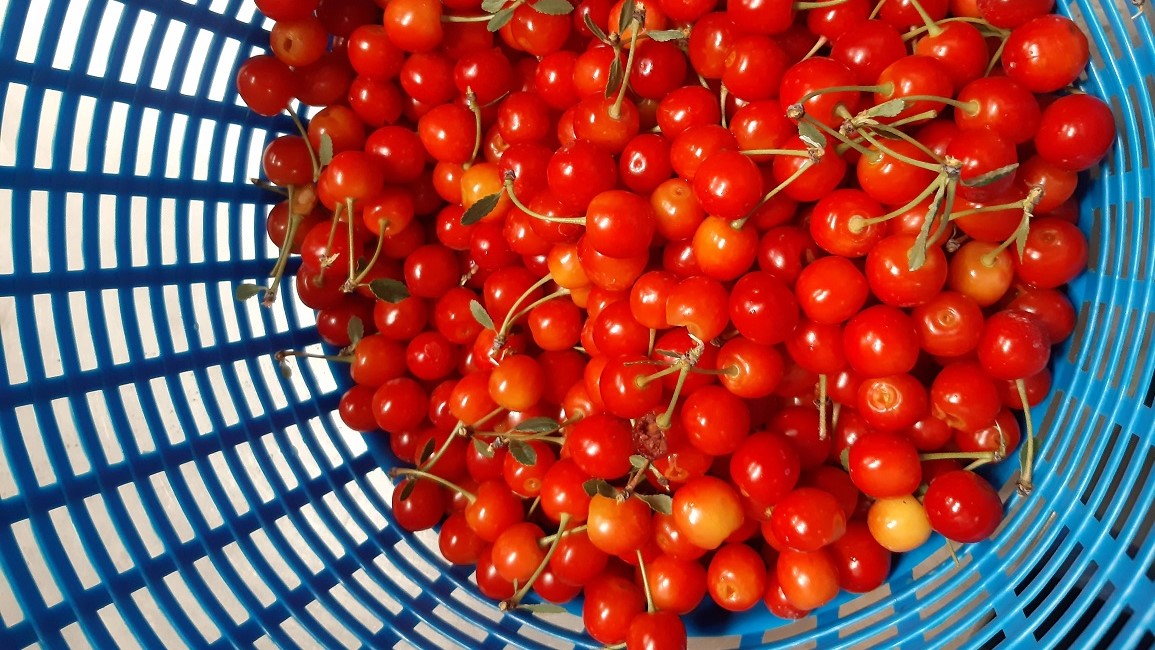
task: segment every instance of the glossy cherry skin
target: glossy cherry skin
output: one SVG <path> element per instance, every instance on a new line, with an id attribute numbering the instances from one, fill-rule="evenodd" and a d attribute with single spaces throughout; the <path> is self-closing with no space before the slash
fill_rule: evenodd
<path id="1" fill-rule="evenodd" d="M 957 470 L 939 476 L 931 482 L 924 499 L 927 515 L 932 527 L 947 538 L 960 543 L 975 543 L 989 538 L 1003 518 L 1002 502 L 994 488 L 983 478 L 972 472 Z"/>

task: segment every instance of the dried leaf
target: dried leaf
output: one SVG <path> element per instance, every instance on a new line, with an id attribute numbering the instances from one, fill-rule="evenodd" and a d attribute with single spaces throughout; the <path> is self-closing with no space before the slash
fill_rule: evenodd
<path id="1" fill-rule="evenodd" d="M 619 18 L 618 29 L 618 35 L 623 34 L 629 26 L 635 15 L 635 0 L 627 0 L 623 5 Z"/>
<path id="2" fill-rule="evenodd" d="M 542 604 L 521 604 L 516 608 L 519 610 L 541 614 L 556 614 L 567 613 L 566 609 L 558 605 L 544 603 Z"/>
<path id="3" fill-rule="evenodd" d="M 355 316 L 350 319 L 347 328 L 347 333 L 350 340 L 349 348 L 355 346 L 364 336 L 364 324 L 360 318 Z"/>
<path id="4" fill-rule="evenodd" d="M 656 494 L 652 495 L 634 495 L 649 505 L 651 509 L 658 513 L 668 515 L 672 514 L 672 497 L 664 494 Z"/>
<path id="5" fill-rule="evenodd" d="M 267 287 L 262 286 L 250 283 L 247 283 L 238 285 L 235 291 L 235 299 L 240 302 L 243 302 L 252 298 L 258 295 L 263 291 L 267 290 Z"/>
<path id="6" fill-rule="evenodd" d="M 605 98 L 611 98 L 619 89 L 623 81 L 623 69 L 621 61 L 619 57 L 615 57 L 611 62 L 608 72 L 605 93 Z"/>
<path id="7" fill-rule="evenodd" d="M 320 137 L 319 150 L 317 155 L 321 166 L 327 166 L 332 160 L 334 153 L 332 140 L 328 133 L 322 133 Z"/>
<path id="8" fill-rule="evenodd" d="M 495 209 L 505 190 L 501 190 L 493 194 L 480 198 L 463 213 L 461 220 L 461 224 L 465 226 L 472 225 L 480 221 Z"/>
<path id="9" fill-rule="evenodd" d="M 409 297 L 409 292 L 405 284 L 397 280 L 385 278 L 379 278 L 370 282 L 369 287 L 371 292 L 379 299 L 389 303 L 397 303 Z"/>
<path id="10" fill-rule="evenodd" d="M 538 0 L 530 6 L 537 12 L 547 15 L 566 15 L 572 12 L 574 8 L 567 0 Z"/>
<path id="11" fill-rule="evenodd" d="M 495 457 L 495 453 L 488 443 L 485 442 L 478 438 L 473 438 L 472 441 L 474 447 L 479 454 L 484 457 L 491 459 Z"/>
<path id="12" fill-rule="evenodd" d="M 865 118 L 875 118 L 879 117 L 890 118 L 896 117 L 902 113 L 907 107 L 905 100 L 901 98 L 897 98 L 879 104 L 861 112 L 859 115 Z"/>
<path id="13" fill-rule="evenodd" d="M 665 42 L 685 39 L 687 36 L 685 32 L 679 29 L 671 29 L 669 30 L 659 30 L 646 32 L 646 35 L 652 40 L 658 42 Z"/>
<path id="14" fill-rule="evenodd" d="M 535 417 L 526 420 L 516 425 L 513 430 L 518 432 L 537 433 L 547 433 L 555 431 L 561 428 L 560 423 L 553 419 L 548 417 Z"/>
<path id="15" fill-rule="evenodd" d="M 492 319 L 481 304 L 476 300 L 472 300 L 470 303 L 470 310 L 475 320 L 480 324 L 487 329 L 494 330 L 494 324 Z"/>
<path id="16" fill-rule="evenodd" d="M 399 496 L 399 501 L 406 501 L 412 494 L 415 488 L 416 483 L 416 479 L 406 479 L 403 484 Z"/>
<path id="17" fill-rule="evenodd" d="M 820 149 L 825 149 L 827 145 L 827 138 L 815 125 L 808 121 L 804 120 L 798 123 L 798 135 L 808 146 Z"/>
<path id="18" fill-rule="evenodd" d="M 588 12 L 583 15 L 583 19 L 586 26 L 598 41 L 606 42 L 608 38 L 604 30 L 595 23 L 589 12 Z"/>
<path id="19" fill-rule="evenodd" d="M 537 454 L 535 449 L 529 444 L 520 440 L 510 440 L 508 444 L 509 451 L 516 461 L 525 466 L 531 467 L 537 464 Z"/>
<path id="20" fill-rule="evenodd" d="M 583 483 L 583 488 L 587 495 L 591 497 L 598 495 L 608 498 L 614 498 L 617 493 L 616 489 L 603 479 L 589 479 Z"/>
<path id="21" fill-rule="evenodd" d="M 495 13 L 492 18 L 487 24 L 487 30 L 490 32 L 497 32 L 511 21 L 514 11 L 514 7 L 507 7 Z"/>
<path id="22" fill-rule="evenodd" d="M 1019 166 L 1018 162 L 992 171 L 966 181 L 962 181 L 962 185 L 971 188 L 978 188 L 986 186 L 999 181 L 1015 173 Z"/>
<path id="23" fill-rule="evenodd" d="M 483 0 L 481 4 L 481 8 L 485 13 L 494 14 L 502 10 L 506 3 L 506 0 Z"/>

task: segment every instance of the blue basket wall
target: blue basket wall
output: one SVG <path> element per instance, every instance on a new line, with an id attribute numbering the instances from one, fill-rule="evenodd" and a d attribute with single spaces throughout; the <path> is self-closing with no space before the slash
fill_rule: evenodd
<path id="1" fill-rule="evenodd" d="M 323 364 L 300 365 L 292 379 L 281 378 L 269 355 L 276 349 L 311 346 L 317 340 L 310 313 L 287 292 L 272 311 L 232 300 L 234 284 L 263 277 L 276 254 L 263 233 L 268 197 L 246 183 L 272 130 L 289 126 L 252 116 L 238 101 L 231 81 L 238 62 L 266 43 L 266 22 L 243 0 L 0 0 L 0 486 L 0 647 L 372 647 L 591 648 L 575 616 L 503 616 L 472 592 L 468 572 L 447 569 L 437 559 L 435 535 L 400 535 L 389 515 L 388 451 L 343 427 L 333 413 L 344 381 Z M 1120 142 L 1084 198 L 1081 224 L 1091 235 L 1090 271 L 1070 288 L 1080 315 L 1074 340 L 1057 355 L 1054 393 L 1034 414 L 1044 437 L 1035 495 L 1009 498 L 1007 521 L 992 543 L 959 548 L 959 568 L 940 544 L 902 558 L 890 583 L 872 594 L 843 599 L 803 620 L 785 625 L 764 614 L 728 617 L 709 610 L 694 619 L 695 647 L 1134 647 L 1155 645 L 1155 477 L 1155 360 L 1150 356 L 1155 320 L 1151 163 L 1155 88 L 1154 11 L 1133 22 L 1128 0 L 1084 0 L 1059 4 L 1091 34 L 1093 61 L 1084 87 L 1111 101 L 1121 128 Z"/>

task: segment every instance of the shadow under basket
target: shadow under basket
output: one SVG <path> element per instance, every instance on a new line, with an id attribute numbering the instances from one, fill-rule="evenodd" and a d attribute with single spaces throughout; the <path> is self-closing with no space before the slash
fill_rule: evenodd
<path id="1" fill-rule="evenodd" d="M 477 594 L 468 571 L 445 567 L 434 534 L 403 535 L 390 516 L 389 446 L 343 427 L 334 411 L 346 379 L 325 363 L 296 364 L 291 379 L 280 375 L 271 352 L 317 344 L 313 313 L 286 291 L 273 309 L 233 299 L 236 284 L 262 280 L 276 254 L 263 229 L 270 196 L 249 184 L 267 139 L 292 124 L 253 116 L 237 99 L 232 78 L 239 62 L 267 44 L 267 24 L 248 0 L 0 0 L 0 480 L 0 648 L 74 647 L 532 648 L 595 647 L 574 615 L 503 614 Z M 1033 412 L 1042 440 L 1034 495 L 1014 495 L 1013 460 L 996 478 L 1008 500 L 1006 521 L 990 542 L 959 548 L 957 566 L 940 538 L 897 561 L 889 583 L 873 593 L 841 599 L 799 622 L 780 622 L 762 608 L 738 616 L 707 609 L 688 618 L 695 648 L 922 648 L 1152 647 L 1155 622 L 1155 410 L 1155 256 L 1152 236 L 1155 10 L 1133 20 L 1128 0 L 1082 0 L 1058 3 L 1091 36 L 1092 60 L 1083 87 L 1110 102 L 1119 124 L 1120 140 L 1083 195 L 1080 223 L 1092 242 L 1088 272 L 1069 288 L 1079 316 L 1076 334 L 1054 357 L 1054 393 Z"/>

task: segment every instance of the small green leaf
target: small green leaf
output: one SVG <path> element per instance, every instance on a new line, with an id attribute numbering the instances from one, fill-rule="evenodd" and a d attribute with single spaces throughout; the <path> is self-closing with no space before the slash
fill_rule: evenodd
<path id="1" fill-rule="evenodd" d="M 497 32 L 511 21 L 514 11 L 514 7 L 507 7 L 495 13 L 492 18 L 487 24 L 487 30 L 490 32 Z"/>
<path id="2" fill-rule="evenodd" d="M 506 0 L 484 0 L 481 4 L 481 8 L 485 13 L 494 14 L 502 10 L 502 9 L 506 4 Z"/>
<path id="3" fill-rule="evenodd" d="M 411 296 L 405 284 L 397 280 L 385 278 L 379 278 L 370 282 L 369 286 L 370 290 L 378 299 L 391 303 L 397 303 Z"/>
<path id="4" fill-rule="evenodd" d="M 292 377 L 292 368 L 285 359 L 278 360 L 278 369 L 283 378 L 288 379 Z"/>
<path id="5" fill-rule="evenodd" d="M 235 299 L 239 302 L 244 302 L 258 295 L 263 291 L 267 290 L 267 287 L 250 283 L 247 283 L 238 285 L 235 291 Z"/>
<path id="6" fill-rule="evenodd" d="M 467 226 L 472 225 L 480 221 L 494 210 L 504 193 L 504 189 L 493 194 L 480 198 L 464 212 L 460 221 L 462 225 Z"/>
<path id="7" fill-rule="evenodd" d="M 355 346 L 364 336 L 364 324 L 360 318 L 355 316 L 350 319 L 347 328 L 347 333 L 350 340 L 349 348 Z"/>
<path id="8" fill-rule="evenodd" d="M 1024 212 L 1022 220 L 1014 235 L 1014 242 L 1019 260 L 1022 260 L 1025 253 L 1025 248 L 1030 230 L 1029 214 Z"/>
<path id="9" fill-rule="evenodd" d="M 494 324 L 492 319 L 481 304 L 476 300 L 472 300 L 470 303 L 470 310 L 475 320 L 480 324 L 487 329 L 492 330 L 494 329 Z"/>
<path id="10" fill-rule="evenodd" d="M 674 358 L 681 358 L 682 354 L 674 351 L 661 349 L 657 349 L 653 352 L 665 357 Z"/>
<path id="11" fill-rule="evenodd" d="M 598 495 L 608 498 L 614 498 L 617 494 L 616 489 L 603 479 L 589 479 L 583 483 L 583 488 L 587 495 L 591 497 Z"/>
<path id="12" fill-rule="evenodd" d="M 583 15 L 583 19 L 586 26 L 598 41 L 606 42 L 608 38 L 606 34 L 594 21 L 589 12 L 588 12 Z"/>
<path id="13" fill-rule="evenodd" d="M 513 429 L 514 431 L 532 433 L 548 433 L 559 430 L 561 427 L 560 423 L 553 419 L 548 417 L 535 417 L 526 420 L 516 425 Z"/>
<path id="14" fill-rule="evenodd" d="M 520 440 L 510 440 L 508 444 L 509 451 L 516 461 L 525 466 L 531 467 L 537 464 L 537 454 L 535 449 L 529 444 Z"/>
<path id="15" fill-rule="evenodd" d="M 631 466 L 635 469 L 640 470 L 648 465 L 648 460 L 644 456 L 638 455 L 631 455 L 629 459 Z"/>
<path id="16" fill-rule="evenodd" d="M 552 604 L 545 603 L 541 604 L 520 604 L 516 609 L 524 611 L 541 614 L 558 614 L 567 613 L 566 609 L 558 605 Z"/>
<path id="17" fill-rule="evenodd" d="M 843 449 L 839 456 L 839 460 L 840 464 L 844 470 L 849 472 L 849 446 L 848 448 Z"/>
<path id="18" fill-rule="evenodd" d="M 618 35 L 622 34 L 626 31 L 634 17 L 635 13 L 635 0 L 627 0 L 623 5 L 619 18 L 618 29 Z"/>
<path id="19" fill-rule="evenodd" d="M 916 271 L 924 265 L 926 260 L 926 251 L 929 244 L 931 227 L 943 201 L 945 190 L 945 185 L 940 185 L 937 189 L 922 225 L 914 243 L 908 253 L 908 266 L 911 271 Z"/>
<path id="20" fill-rule="evenodd" d="M 859 114 L 860 117 L 869 118 L 874 118 L 878 117 L 891 118 L 896 117 L 902 113 L 907 107 L 906 101 L 901 98 L 896 98 L 882 103 L 865 110 Z"/>
<path id="21" fill-rule="evenodd" d="M 433 454 L 435 446 L 435 440 L 432 436 L 422 448 L 416 457 L 418 466 L 424 464 Z"/>
<path id="22" fill-rule="evenodd" d="M 664 494 L 655 494 L 653 495 L 634 495 L 639 499 L 643 501 L 649 505 L 651 509 L 658 513 L 668 515 L 672 514 L 672 497 Z"/>
<path id="23" fill-rule="evenodd" d="M 962 185 L 971 188 L 978 188 L 986 186 L 999 181 L 1015 173 L 1019 166 L 1017 162 L 1000 168 L 963 182 Z"/>
<path id="24" fill-rule="evenodd" d="M 567 0 L 538 0 L 530 6 L 537 12 L 547 15 L 566 15 L 572 12 L 574 8 Z"/>
<path id="25" fill-rule="evenodd" d="M 798 136 L 810 147 L 821 149 L 825 149 L 827 145 L 827 138 L 816 126 L 808 121 L 804 120 L 798 123 Z"/>
<path id="26" fill-rule="evenodd" d="M 688 37 L 685 32 L 679 29 L 671 29 L 669 30 L 659 30 L 646 32 L 646 35 L 652 40 L 658 42 L 664 42 L 680 40 Z"/>
<path id="27" fill-rule="evenodd" d="M 494 451 L 489 444 L 478 438 L 472 438 L 473 446 L 480 455 L 486 458 L 492 459 L 495 455 Z"/>
<path id="28" fill-rule="evenodd" d="M 623 68 L 620 58 L 615 56 L 609 67 L 606 84 L 605 95 L 607 99 L 613 97 L 620 87 L 623 81 Z"/>
<path id="29" fill-rule="evenodd" d="M 322 133 L 320 137 L 318 156 L 319 162 L 321 166 L 327 166 L 332 160 L 334 154 L 333 149 L 333 143 L 331 138 L 328 133 Z"/>
<path id="30" fill-rule="evenodd" d="M 412 494 L 415 488 L 416 483 L 416 479 L 406 479 L 403 484 L 399 496 L 399 501 L 406 501 Z"/>

